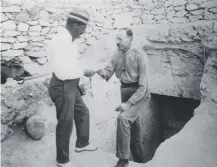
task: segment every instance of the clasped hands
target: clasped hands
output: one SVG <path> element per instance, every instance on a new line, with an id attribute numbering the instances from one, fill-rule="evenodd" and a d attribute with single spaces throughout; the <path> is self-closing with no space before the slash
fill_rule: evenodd
<path id="1" fill-rule="evenodd" d="M 91 77 L 96 73 L 104 79 L 108 79 L 107 78 L 103 70 L 98 70 L 96 71 L 87 69 L 86 71 L 85 69 L 84 76 L 89 77 Z M 116 107 L 115 111 L 118 111 L 123 112 L 130 108 L 132 104 L 129 102 L 124 102 L 126 103 L 122 103 Z"/>

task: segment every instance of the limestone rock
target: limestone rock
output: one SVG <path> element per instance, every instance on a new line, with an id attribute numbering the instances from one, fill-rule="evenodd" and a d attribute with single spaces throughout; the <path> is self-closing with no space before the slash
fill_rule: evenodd
<path id="1" fill-rule="evenodd" d="M 29 21 L 26 23 L 32 26 L 34 26 L 38 24 L 40 22 L 37 20 L 33 21 Z"/>
<path id="2" fill-rule="evenodd" d="M 25 42 L 30 41 L 30 38 L 27 36 L 18 36 L 17 38 L 19 42 Z"/>
<path id="3" fill-rule="evenodd" d="M 185 6 L 183 4 L 182 6 L 178 6 L 174 8 L 176 11 L 185 10 Z"/>
<path id="4" fill-rule="evenodd" d="M 26 128 L 28 133 L 33 139 L 38 140 L 42 138 L 43 137 L 45 128 L 44 121 L 40 116 L 35 115 L 35 116 L 30 117 L 27 121 L 26 124 Z"/>
<path id="5" fill-rule="evenodd" d="M 29 25 L 25 23 L 20 22 L 18 25 L 18 30 L 24 32 L 28 31 L 29 27 Z"/>
<path id="6" fill-rule="evenodd" d="M 151 14 L 157 15 L 161 15 L 165 13 L 165 12 L 164 8 L 159 8 L 161 9 L 156 9 L 151 11 Z"/>
<path id="7" fill-rule="evenodd" d="M 167 13 L 167 17 L 169 20 L 173 18 L 175 14 L 175 11 L 171 11 Z"/>
<path id="8" fill-rule="evenodd" d="M 31 26 L 29 27 L 29 31 L 36 32 L 40 32 L 41 30 L 41 26 L 39 25 L 35 25 L 37 26 Z"/>
<path id="9" fill-rule="evenodd" d="M 188 17 L 190 21 L 199 21 L 197 20 L 202 19 L 202 15 L 198 15 L 194 16 L 190 16 Z"/>
<path id="10" fill-rule="evenodd" d="M 38 46 L 33 45 L 33 43 L 29 44 L 27 47 L 26 46 L 24 50 L 27 51 L 37 52 L 41 51 L 41 48 Z"/>
<path id="11" fill-rule="evenodd" d="M 208 49 L 211 50 L 217 49 L 217 33 L 209 33 L 211 34 L 206 34 L 202 39 L 203 46 Z"/>
<path id="12" fill-rule="evenodd" d="M 132 13 L 127 13 L 119 15 L 118 15 L 113 26 L 114 28 L 129 27 L 131 25 L 133 18 Z"/>
<path id="13" fill-rule="evenodd" d="M 7 30 L 9 31 L 4 31 L 4 32 L 3 36 L 8 37 L 13 37 L 21 35 L 21 32 L 17 31 L 11 31 Z"/>
<path id="14" fill-rule="evenodd" d="M 56 9 L 51 7 L 47 7 L 45 8 L 48 12 L 48 13 L 52 14 L 56 12 Z"/>
<path id="15" fill-rule="evenodd" d="M 141 17 L 142 20 L 151 20 L 155 17 L 152 15 L 148 15 L 142 14 Z"/>
<path id="16" fill-rule="evenodd" d="M 186 23 L 187 22 L 187 18 L 179 18 L 173 17 L 170 21 L 174 23 Z"/>
<path id="17" fill-rule="evenodd" d="M 37 37 L 31 37 L 31 40 L 34 42 L 42 41 L 46 38 L 43 36 L 39 36 Z"/>
<path id="18" fill-rule="evenodd" d="M 13 15 L 10 13 L 5 13 L 7 17 L 11 20 L 14 20 L 15 19 L 14 15 Z"/>
<path id="19" fill-rule="evenodd" d="M 40 20 L 49 20 L 49 13 L 45 10 L 41 10 L 39 14 L 40 18 Z"/>
<path id="20" fill-rule="evenodd" d="M 203 62 L 200 61 L 203 60 L 203 55 L 197 55 L 201 58 L 197 58 L 194 53 L 186 51 L 179 50 L 179 48 L 176 49 L 171 47 L 169 44 L 167 48 L 157 48 L 150 46 L 145 46 L 144 48 L 146 53 L 150 59 L 149 62 L 151 76 L 150 77 L 150 88 L 152 92 L 178 97 L 186 97 L 196 99 L 200 99 L 200 79 L 203 73 Z M 189 61 L 190 57 L 194 59 L 193 61 Z"/>
<path id="21" fill-rule="evenodd" d="M 17 49 L 15 50 L 19 49 L 23 49 L 29 44 L 27 42 L 24 42 L 20 43 L 14 43 L 13 45 L 13 49 Z"/>
<path id="22" fill-rule="evenodd" d="M 200 10 L 191 11 L 192 14 L 195 15 L 202 15 L 204 12 L 204 10 L 202 9 Z"/>
<path id="23" fill-rule="evenodd" d="M 12 48 L 11 44 L 5 43 L 1 43 L 1 51 L 7 50 Z"/>
<path id="24" fill-rule="evenodd" d="M 16 15 L 16 20 L 20 22 L 25 22 L 30 20 L 29 14 L 27 12 L 23 12 Z"/>
<path id="25" fill-rule="evenodd" d="M 47 57 L 41 57 L 43 58 L 39 58 L 35 60 L 37 61 L 39 65 L 43 65 L 44 64 L 48 61 Z"/>
<path id="26" fill-rule="evenodd" d="M 186 7 L 187 11 L 188 9 L 189 11 L 198 9 L 198 5 L 193 3 L 192 4 L 188 4 Z"/>
<path id="27" fill-rule="evenodd" d="M 175 6 L 179 6 L 187 4 L 186 0 L 174 0 L 176 1 L 172 1 L 172 4 Z"/>
<path id="28" fill-rule="evenodd" d="M 46 57 L 46 52 L 42 51 L 35 52 L 31 51 L 25 51 L 25 55 L 29 57 L 36 58 Z"/>
<path id="29" fill-rule="evenodd" d="M 13 134 L 13 130 L 9 127 L 7 125 L 1 124 L 1 142 L 2 142 L 7 138 Z"/>
<path id="30" fill-rule="evenodd" d="M 13 43 L 17 40 L 15 38 L 11 37 L 2 37 L 1 40 L 2 43 Z"/>
<path id="31" fill-rule="evenodd" d="M 212 8 L 208 9 L 209 11 L 216 14 L 217 12 L 217 7 Z"/>
<path id="32" fill-rule="evenodd" d="M 16 29 L 16 25 L 14 21 L 6 21 L 2 23 L 2 28 L 6 29 L 7 30 L 15 30 Z"/>
<path id="33" fill-rule="evenodd" d="M 20 7 L 18 6 L 10 6 L 8 7 L 3 7 L 1 8 L 1 12 L 6 13 L 6 12 L 9 13 L 17 13 L 21 12 Z"/>
<path id="34" fill-rule="evenodd" d="M 50 23 L 49 22 L 44 20 L 40 20 L 40 24 L 42 27 L 46 27 L 50 26 Z"/>
<path id="35" fill-rule="evenodd" d="M 35 6 L 31 8 L 28 12 L 30 16 L 31 20 L 34 20 L 32 21 L 39 19 L 40 17 L 40 7 L 39 6 Z"/>
<path id="36" fill-rule="evenodd" d="M 1 13 L 1 22 L 7 21 L 8 19 L 8 18 L 5 14 Z"/>
<path id="37" fill-rule="evenodd" d="M 41 33 L 41 35 L 45 35 L 50 31 L 50 27 L 44 27 L 46 28 L 42 28 Z"/>
<path id="38" fill-rule="evenodd" d="M 36 32 L 29 31 L 28 34 L 29 35 L 32 37 L 35 37 L 40 36 L 40 32 L 34 31 Z"/>
<path id="39" fill-rule="evenodd" d="M 18 56 L 19 57 L 24 56 L 24 51 L 22 50 L 7 50 L 6 52 L 2 53 L 2 56 L 5 57 L 14 57 Z"/>
<path id="40" fill-rule="evenodd" d="M 181 17 L 185 16 L 186 13 L 187 15 L 187 11 L 183 10 L 180 11 L 175 14 L 176 17 Z"/>

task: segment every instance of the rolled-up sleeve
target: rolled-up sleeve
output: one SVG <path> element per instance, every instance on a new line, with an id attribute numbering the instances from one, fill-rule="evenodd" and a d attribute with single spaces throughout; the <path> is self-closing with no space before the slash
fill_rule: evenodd
<path id="1" fill-rule="evenodd" d="M 115 52 L 113 56 L 107 65 L 103 70 L 103 73 L 106 78 L 107 81 L 112 77 L 115 71 L 117 60 L 116 62 L 117 58 L 117 52 Z"/>
<path id="2" fill-rule="evenodd" d="M 139 101 L 145 96 L 148 91 L 148 82 L 147 67 L 148 69 L 147 63 L 148 63 L 146 58 L 145 56 L 147 55 L 143 55 L 140 53 L 138 53 L 138 57 L 137 61 L 138 65 L 138 74 L 139 78 L 138 83 L 139 83 L 139 87 L 135 93 L 134 93 L 128 101 L 133 104 L 135 104 Z"/>

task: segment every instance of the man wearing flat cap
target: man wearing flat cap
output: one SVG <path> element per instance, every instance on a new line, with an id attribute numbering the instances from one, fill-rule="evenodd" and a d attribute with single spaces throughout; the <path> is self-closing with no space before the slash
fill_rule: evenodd
<path id="1" fill-rule="evenodd" d="M 84 33 L 87 24 L 89 20 L 89 15 L 84 9 L 73 8 L 71 13 L 68 16 L 66 26 L 57 34 L 54 37 L 50 42 L 48 46 L 49 55 L 48 58 L 51 65 L 53 71 L 52 76 L 50 83 L 49 90 L 49 94 L 56 107 L 56 114 L 58 122 L 56 128 L 56 144 L 57 156 L 56 158 L 58 166 L 63 167 L 67 166 L 74 167 L 69 161 L 69 147 L 70 141 L 73 125 L 73 119 L 75 123 L 77 137 L 75 149 L 75 152 L 89 151 L 93 151 L 97 150 L 97 147 L 89 143 L 89 111 L 87 107 L 83 101 L 81 92 L 79 88 L 80 79 L 82 76 L 91 77 L 96 73 L 91 70 L 84 70 L 80 67 L 78 59 L 78 53 L 76 43 L 79 36 Z"/>

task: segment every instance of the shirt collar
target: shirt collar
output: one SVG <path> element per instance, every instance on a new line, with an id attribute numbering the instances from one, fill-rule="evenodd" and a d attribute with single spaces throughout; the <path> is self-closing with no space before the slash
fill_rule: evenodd
<path id="1" fill-rule="evenodd" d="M 127 52 L 124 54 L 127 55 L 132 51 L 132 45 Z"/>

